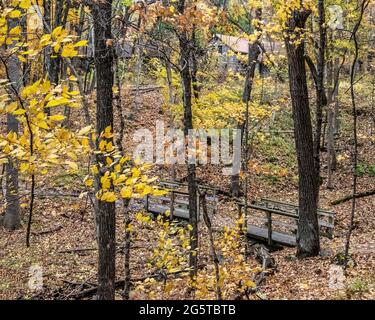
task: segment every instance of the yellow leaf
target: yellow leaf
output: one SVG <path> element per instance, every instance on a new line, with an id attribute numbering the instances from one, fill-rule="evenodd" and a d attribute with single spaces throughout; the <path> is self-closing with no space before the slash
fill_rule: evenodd
<path id="1" fill-rule="evenodd" d="M 125 187 L 121 189 L 120 193 L 122 198 L 131 198 L 132 194 L 132 188 L 128 187 Z"/>
<path id="2" fill-rule="evenodd" d="M 46 122 L 45 121 L 41 121 L 37 123 L 37 126 L 43 129 L 47 129 L 46 130 L 50 129 L 50 128 Z"/>
<path id="3" fill-rule="evenodd" d="M 134 178 L 138 178 L 140 175 L 140 170 L 137 168 L 133 168 L 132 171 L 132 177 Z"/>
<path id="4" fill-rule="evenodd" d="M 51 115 L 53 116 L 49 116 L 49 119 L 52 121 L 61 121 L 65 119 L 66 117 L 63 115 Z"/>
<path id="5" fill-rule="evenodd" d="M 10 18 L 15 19 L 20 17 L 21 16 L 21 12 L 18 10 L 14 10 L 10 12 L 8 16 Z"/>
<path id="6" fill-rule="evenodd" d="M 55 38 L 58 37 L 61 33 L 63 28 L 62 26 L 60 26 L 56 27 L 52 32 L 52 36 Z"/>
<path id="7" fill-rule="evenodd" d="M 105 140 L 101 140 L 99 143 L 99 149 L 100 151 L 104 151 L 105 150 L 106 142 Z"/>
<path id="8" fill-rule="evenodd" d="M 103 136 L 104 137 L 108 139 L 112 138 L 113 136 L 112 132 L 111 131 L 111 126 L 107 126 L 104 131 Z"/>
<path id="9" fill-rule="evenodd" d="M 26 110 L 21 108 L 13 112 L 13 115 L 22 115 L 26 113 Z"/>
<path id="10" fill-rule="evenodd" d="M 27 62 L 27 58 L 26 60 L 23 56 L 19 55 L 18 56 L 18 60 L 19 58 L 20 62 Z"/>
<path id="11" fill-rule="evenodd" d="M 92 174 L 98 174 L 99 173 L 98 166 L 96 165 L 92 165 L 90 169 L 91 169 Z"/>
<path id="12" fill-rule="evenodd" d="M 114 148 L 113 144 L 111 143 L 113 142 L 109 142 L 108 144 L 107 142 L 106 149 L 107 152 L 111 152 Z"/>
<path id="13" fill-rule="evenodd" d="M 74 49 L 74 48 L 73 44 L 69 43 L 63 47 L 63 49 L 61 53 L 61 57 L 70 58 L 74 57 L 78 55 L 78 51 Z"/>
<path id="14" fill-rule="evenodd" d="M 94 182 L 93 179 L 90 178 L 85 180 L 85 185 L 88 187 L 92 187 Z"/>
<path id="15" fill-rule="evenodd" d="M 83 136 L 81 135 L 85 135 L 89 133 L 92 127 L 90 126 L 92 125 L 88 126 L 87 126 L 81 129 L 78 133 L 78 135 Z"/>
<path id="16" fill-rule="evenodd" d="M 132 232 L 134 229 L 132 224 L 130 223 L 129 223 L 126 229 L 125 230 L 125 231 L 130 232 Z"/>
<path id="17" fill-rule="evenodd" d="M 78 159 L 77 155 L 73 152 L 69 151 L 68 153 L 67 151 L 67 154 L 72 160 L 77 161 Z"/>
<path id="18" fill-rule="evenodd" d="M 114 202 L 116 201 L 116 197 L 114 193 L 115 192 L 104 192 L 101 197 L 101 201 L 110 202 Z"/>
<path id="19" fill-rule="evenodd" d="M 28 164 L 30 163 L 21 163 L 20 167 L 20 171 L 22 172 L 26 172 L 28 169 L 30 165 Z"/>
<path id="20" fill-rule="evenodd" d="M 66 161 L 66 163 L 72 170 L 77 171 L 78 171 L 78 166 L 76 162 L 68 161 Z"/>
<path id="21" fill-rule="evenodd" d="M 6 154 L 9 154 L 11 151 L 9 144 L 8 144 L 3 148 L 3 152 Z"/>
<path id="22" fill-rule="evenodd" d="M 17 36 L 21 34 L 22 29 L 21 26 L 17 26 L 13 28 L 9 31 L 9 35 L 13 36 Z"/>
<path id="23" fill-rule="evenodd" d="M 101 184 L 103 189 L 109 189 L 111 185 L 110 181 L 108 177 L 109 176 L 104 176 L 102 177 L 101 178 Z"/>
<path id="24" fill-rule="evenodd" d="M 166 190 L 155 189 L 152 194 L 155 196 L 162 196 L 167 194 L 169 192 Z"/>
<path id="25" fill-rule="evenodd" d="M 74 44 L 74 47 L 78 47 L 87 46 L 88 44 L 88 40 L 82 40 Z"/>
<path id="26" fill-rule="evenodd" d="M 109 166 L 113 163 L 113 159 L 110 157 L 106 157 L 106 162 L 107 166 Z"/>
<path id="27" fill-rule="evenodd" d="M 10 104 L 6 106 L 6 112 L 10 113 L 14 112 L 17 108 L 18 106 L 16 102 L 14 102 L 10 103 Z"/>
<path id="28" fill-rule="evenodd" d="M 57 98 L 48 102 L 46 106 L 47 107 L 53 107 L 61 105 L 68 104 L 72 101 L 68 99 L 63 97 L 58 97 L 60 98 Z"/>
<path id="29" fill-rule="evenodd" d="M 21 0 L 19 6 L 20 8 L 25 9 L 29 9 L 31 6 L 31 0 Z"/>

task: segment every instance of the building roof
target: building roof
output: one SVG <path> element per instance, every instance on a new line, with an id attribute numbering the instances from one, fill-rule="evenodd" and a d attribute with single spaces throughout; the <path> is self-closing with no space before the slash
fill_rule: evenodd
<path id="1" fill-rule="evenodd" d="M 216 36 L 221 42 L 227 46 L 233 51 L 237 53 L 248 54 L 249 46 L 249 41 L 246 39 L 228 35 L 216 34 Z M 260 40 L 264 48 L 267 52 L 274 53 L 284 53 L 285 49 L 280 41 L 276 41 L 262 37 Z"/>
<path id="2" fill-rule="evenodd" d="M 235 37 L 233 36 L 218 34 L 216 34 L 217 38 L 219 38 L 223 44 L 224 44 L 229 47 L 232 51 L 240 53 L 247 54 L 248 52 L 249 46 L 249 42 L 247 39 Z"/>

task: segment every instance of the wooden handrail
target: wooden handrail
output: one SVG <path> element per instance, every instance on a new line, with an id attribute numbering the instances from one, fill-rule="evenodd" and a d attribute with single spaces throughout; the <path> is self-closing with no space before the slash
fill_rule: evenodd
<path id="1" fill-rule="evenodd" d="M 294 208 L 298 208 L 298 206 L 293 204 L 281 202 L 282 201 L 272 200 L 263 198 L 262 197 L 260 201 L 263 202 L 261 201 L 267 202 L 279 204 L 286 206 L 289 206 Z M 318 213 L 326 213 L 330 215 L 335 215 L 335 213 L 333 212 L 328 211 L 323 209 L 319 209 L 319 208 L 317 209 Z"/>
<path id="2" fill-rule="evenodd" d="M 299 216 L 294 214 L 289 213 L 284 211 L 277 210 L 272 208 L 268 208 L 252 204 L 248 204 L 247 207 L 250 208 L 262 211 L 267 211 L 271 213 L 276 214 L 293 218 L 297 220 L 299 219 Z M 241 203 L 237 204 L 242 207 L 246 206 L 245 205 Z"/>
<path id="3" fill-rule="evenodd" d="M 162 180 L 158 183 L 162 185 L 166 185 L 183 186 L 188 186 L 188 184 L 187 183 L 175 182 L 166 180 Z M 203 185 L 198 184 L 198 187 L 203 189 L 215 191 L 218 191 L 219 189 L 214 187 Z"/>

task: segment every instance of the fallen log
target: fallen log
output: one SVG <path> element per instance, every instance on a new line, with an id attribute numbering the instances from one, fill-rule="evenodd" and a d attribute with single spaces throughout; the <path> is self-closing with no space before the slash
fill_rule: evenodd
<path id="1" fill-rule="evenodd" d="M 96 251 L 97 249 L 97 247 L 91 247 L 87 248 L 74 248 L 61 250 L 56 253 L 79 253 L 89 251 Z M 133 248 L 131 249 L 143 249 L 148 248 L 147 246 L 135 245 L 131 247 Z M 124 249 L 124 245 L 118 244 L 116 244 L 117 248 L 117 250 L 121 251 Z"/>
<path id="2" fill-rule="evenodd" d="M 69 249 L 58 251 L 58 253 L 76 253 L 88 251 L 94 251 L 98 249 L 96 248 L 75 248 L 73 249 Z"/>
<path id="3" fill-rule="evenodd" d="M 253 282 L 255 283 L 255 287 L 246 289 L 244 293 L 249 301 L 250 299 L 250 294 L 254 294 L 264 301 L 264 297 L 258 292 L 261 284 L 264 280 L 267 275 L 272 273 L 276 268 L 276 264 L 274 259 L 271 255 L 268 248 L 266 246 L 256 243 L 250 246 L 250 252 L 255 258 L 262 266 L 262 269 L 253 276 Z"/>
<path id="4" fill-rule="evenodd" d="M 255 245 L 254 247 L 254 251 L 255 259 L 262 265 L 262 269 L 260 272 L 256 273 L 254 277 L 254 281 L 257 287 L 261 286 L 260 285 L 263 281 L 265 277 L 269 272 L 269 269 L 273 270 L 276 266 L 274 258 L 271 255 L 268 249 L 268 248 L 263 245 Z"/>
<path id="5" fill-rule="evenodd" d="M 58 231 L 63 228 L 60 224 L 59 226 L 52 228 L 53 229 L 44 230 L 37 232 L 32 232 L 33 235 L 43 235 L 51 233 Z"/>
<path id="6" fill-rule="evenodd" d="M 135 278 L 131 279 L 131 283 L 147 280 L 145 279 L 151 278 L 158 279 L 158 278 L 162 280 L 171 275 L 177 275 L 182 273 L 189 272 L 189 270 L 181 270 L 174 272 L 161 274 L 163 273 L 158 273 L 138 278 Z M 78 293 L 70 296 L 75 299 L 80 299 L 93 295 L 97 292 L 98 286 L 94 286 L 94 287 L 78 292 Z M 115 289 L 118 289 L 124 286 L 125 280 L 119 280 L 115 282 Z"/>
<path id="7" fill-rule="evenodd" d="M 331 205 L 337 205 L 343 203 L 352 199 L 353 199 L 353 195 L 348 195 L 344 197 L 333 201 L 332 200 Z M 355 196 L 356 200 L 358 198 L 368 197 L 367 196 L 375 195 L 375 189 L 371 189 L 373 190 L 370 190 L 358 193 Z"/>

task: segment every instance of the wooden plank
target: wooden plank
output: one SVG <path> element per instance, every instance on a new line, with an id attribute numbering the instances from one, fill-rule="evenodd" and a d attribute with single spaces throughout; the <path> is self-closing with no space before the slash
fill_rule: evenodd
<path id="1" fill-rule="evenodd" d="M 248 207 L 258 210 L 260 210 L 289 217 L 298 219 L 298 215 L 297 214 L 293 214 L 287 211 L 284 211 L 280 209 L 276 209 L 267 207 L 264 207 L 256 204 L 252 204 Z M 323 226 L 330 228 L 334 228 L 334 224 L 328 222 L 328 223 L 323 220 L 319 220 L 319 223 Z M 335 213 L 332 213 L 328 214 L 327 212 L 323 212 L 322 215 L 324 216 L 328 216 L 329 218 L 333 218 L 334 214 Z M 299 207 L 295 206 L 293 206 L 297 209 Z"/>
<path id="2" fill-rule="evenodd" d="M 272 222 L 273 225 L 287 227 L 294 229 L 292 230 L 297 230 L 297 223 L 291 223 L 283 222 L 273 219 Z M 253 218 L 257 220 L 259 220 L 263 222 L 267 222 L 269 220 L 265 217 L 251 216 Z"/>
<path id="3" fill-rule="evenodd" d="M 297 229 L 297 224 L 295 223 L 291 223 L 283 222 L 273 219 L 272 222 L 274 225 L 278 225 L 286 227 L 290 227 L 294 229 Z M 324 227 L 332 229 L 334 229 L 334 225 L 324 221 L 320 220 L 318 222 L 320 227 Z M 268 219 L 264 217 L 252 216 L 252 218 L 266 222 L 268 221 Z"/>
<path id="4" fill-rule="evenodd" d="M 272 231 L 272 240 L 273 242 L 288 246 L 296 246 L 296 237 L 294 236 L 279 232 Z M 253 225 L 249 225 L 247 233 L 250 238 L 254 238 L 262 240 L 268 240 L 268 229 L 259 227 Z"/>
<path id="5" fill-rule="evenodd" d="M 186 187 L 189 185 L 186 183 L 176 182 L 172 181 L 162 180 L 158 183 L 161 185 L 168 185 L 176 187 L 182 187 L 180 186 Z M 204 185 L 199 185 L 198 183 L 198 187 L 202 189 L 216 191 L 219 189 L 217 188 Z"/>
<path id="6" fill-rule="evenodd" d="M 283 206 L 287 206 L 293 208 L 298 208 L 298 206 L 293 204 L 281 202 L 282 201 L 273 200 L 262 198 L 261 198 L 260 202 L 266 202 L 278 204 Z M 318 214 L 322 214 L 321 215 L 330 217 L 336 215 L 334 214 L 336 213 L 332 212 L 322 209 L 318 209 Z"/>
<path id="7" fill-rule="evenodd" d="M 174 197 L 174 202 L 175 204 L 179 204 L 187 206 L 189 205 L 189 201 L 178 197 L 180 195 L 176 195 L 176 191 L 173 191 Z M 167 203 L 170 203 L 171 199 L 170 197 L 160 196 L 149 196 L 149 200 L 154 201 L 152 200 L 159 201 L 163 201 Z M 216 211 L 216 204 L 212 204 L 208 203 L 207 206 L 207 208 L 214 211 L 215 209 Z"/>
<path id="8" fill-rule="evenodd" d="M 149 207 L 149 212 L 156 214 L 164 214 L 167 210 L 171 209 L 167 206 L 150 204 Z M 175 208 L 173 213 L 174 217 L 176 217 L 186 219 L 188 220 L 189 218 L 189 212 L 190 211 L 179 208 Z"/>
<path id="9" fill-rule="evenodd" d="M 283 211 L 265 207 L 252 204 L 251 204 L 247 207 L 254 209 L 262 211 L 270 212 L 271 213 L 280 215 L 293 218 L 296 219 L 298 219 L 298 215 L 294 214 L 292 214 L 289 212 Z"/>

